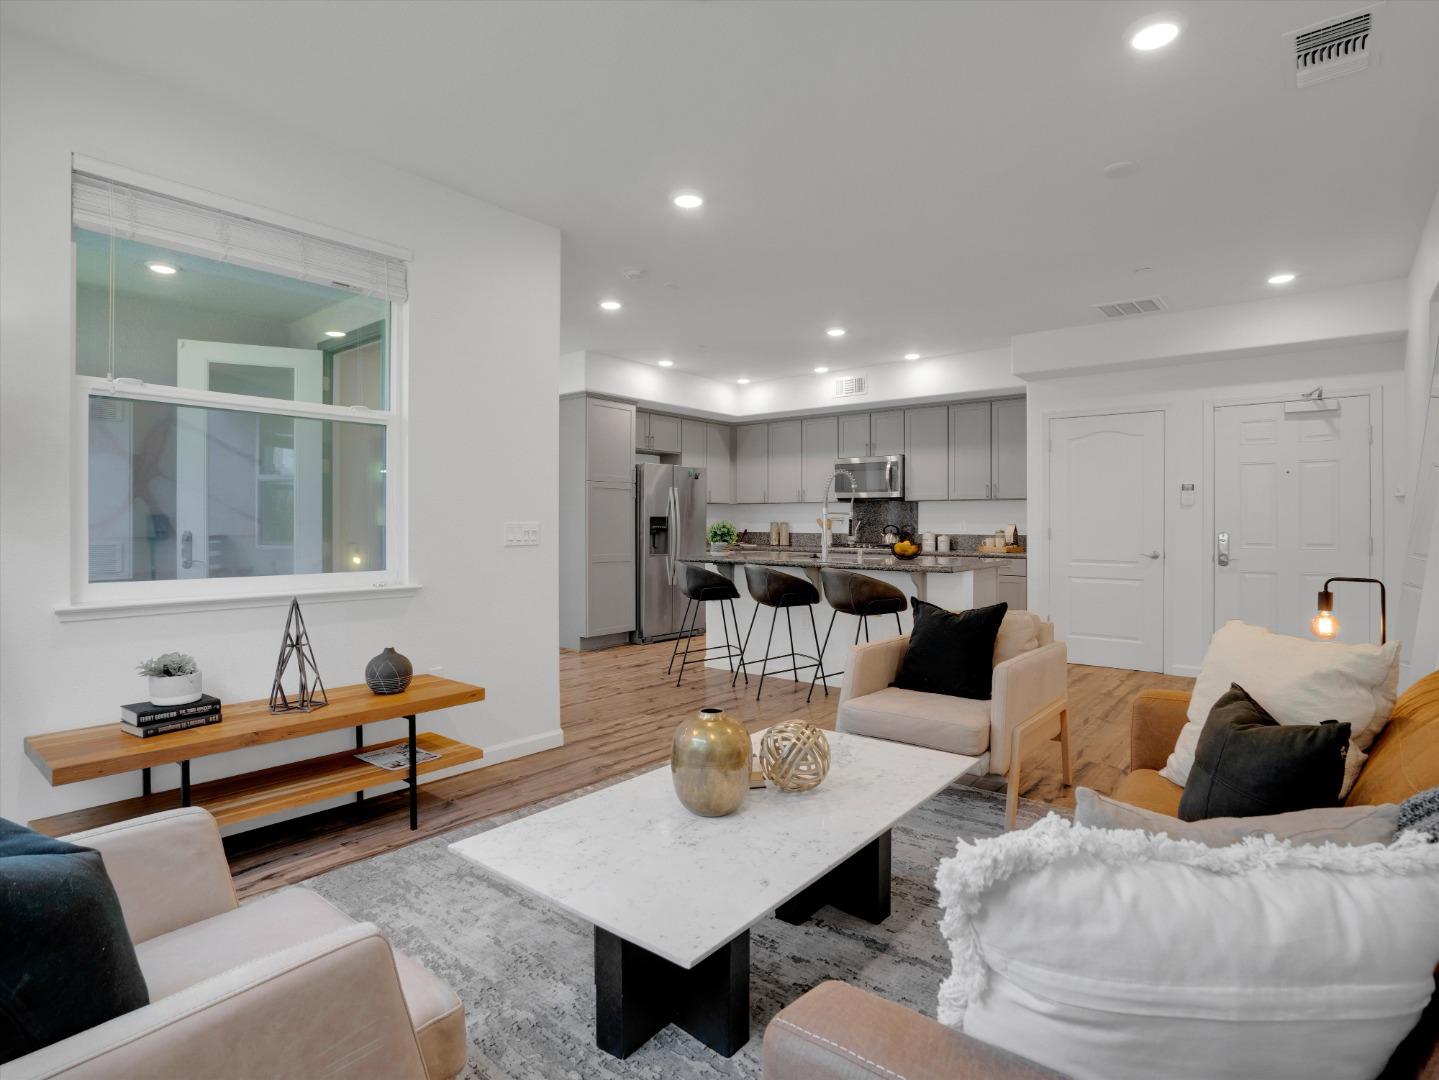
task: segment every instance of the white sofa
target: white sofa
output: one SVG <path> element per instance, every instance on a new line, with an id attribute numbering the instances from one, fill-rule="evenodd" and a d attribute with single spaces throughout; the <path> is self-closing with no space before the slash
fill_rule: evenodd
<path id="1" fill-rule="evenodd" d="M 1060 746 L 1064 784 L 1072 783 L 1067 706 L 1067 652 L 1065 644 L 1054 641 L 1054 626 L 1030 611 L 1007 612 L 993 656 L 992 698 L 987 701 L 899 689 L 891 685 L 899 672 L 910 637 L 906 635 L 854 646 L 843 681 L 836 723 L 837 730 L 983 758 L 986 773 L 1007 777 L 1006 824 L 1014 828 L 1020 784 L 1020 763 L 1025 752 L 1038 741 L 1056 739 Z"/>
<path id="2" fill-rule="evenodd" d="M 68 841 L 99 851 L 115 889 L 149 989 L 151 1004 L 0 1066 L 0 1080 L 142 1077 L 151 1080 L 264 1077 L 268 1080 L 299 1080 L 322 1076 L 384 1077 L 388 1080 L 448 1080 L 465 1068 L 467 1043 L 463 1007 L 452 990 L 414 960 L 393 949 L 373 924 L 356 922 L 310 890 L 290 887 L 238 905 L 215 819 L 203 809 L 186 807 L 66 837 Z"/>

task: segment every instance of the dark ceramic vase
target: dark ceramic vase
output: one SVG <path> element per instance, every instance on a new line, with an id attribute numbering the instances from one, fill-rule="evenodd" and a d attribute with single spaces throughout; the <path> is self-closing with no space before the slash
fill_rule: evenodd
<path id="1" fill-rule="evenodd" d="M 412 680 L 413 668 L 408 658 L 396 652 L 393 647 L 386 647 L 383 652 L 368 662 L 365 671 L 365 679 L 368 686 L 374 693 L 382 695 L 395 694 L 404 691 Z"/>

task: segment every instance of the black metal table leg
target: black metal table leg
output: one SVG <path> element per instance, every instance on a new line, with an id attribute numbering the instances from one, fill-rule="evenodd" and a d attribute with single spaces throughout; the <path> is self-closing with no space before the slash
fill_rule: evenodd
<path id="1" fill-rule="evenodd" d="M 181 780 L 181 806 L 186 807 L 191 805 L 190 760 L 184 760 L 180 762 Z"/>
<path id="2" fill-rule="evenodd" d="M 364 745 L 362 725 L 356 725 L 354 730 L 355 734 L 355 747 L 357 750 L 362 749 Z M 358 803 L 363 802 L 365 792 L 361 789 L 355 793 L 355 801 Z"/>
<path id="3" fill-rule="evenodd" d="M 626 1058 L 671 1021 L 721 1055 L 731 1057 L 749 1040 L 749 930 L 743 932 L 690 969 L 683 968 L 603 929 L 595 927 L 596 1043 L 602 1050 L 618 1058 Z"/>
<path id="4" fill-rule="evenodd" d="M 151 769 L 147 767 L 142 770 L 142 796 L 150 796 L 152 793 L 152 778 Z"/>
<path id="5" fill-rule="evenodd" d="M 408 724 L 408 736 L 409 768 L 408 773 L 410 830 L 418 830 L 418 805 L 416 727 L 416 715 L 410 715 L 406 717 Z"/>
<path id="6" fill-rule="evenodd" d="M 872 923 L 880 923 L 889 916 L 891 908 L 891 833 L 887 831 L 775 910 L 777 919 L 796 925 L 806 922 L 821 906 L 830 905 Z"/>

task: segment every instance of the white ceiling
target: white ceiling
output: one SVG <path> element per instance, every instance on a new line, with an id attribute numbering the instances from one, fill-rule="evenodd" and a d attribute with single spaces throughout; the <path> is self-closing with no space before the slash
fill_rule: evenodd
<path id="1" fill-rule="evenodd" d="M 670 355 L 680 371 L 759 378 L 892 360 L 909 350 L 931 355 L 1001 344 L 1016 333 L 1101 321 L 1092 303 L 1156 293 L 1183 310 L 1273 295 L 1264 277 L 1285 268 L 1301 274 L 1290 290 L 1311 290 L 1405 275 L 1439 178 L 1439 2 L 1391 0 L 1378 9 L 1370 70 L 1301 91 L 1295 88 L 1289 31 L 1354 10 L 1355 0 L 961 3 L 541 2 L 529 3 L 23 2 L 7 2 L 3 19 L 79 51 L 347 145 L 564 230 L 563 344 L 643 361 Z M 1157 54 L 1137 54 L 1126 45 L 1130 24 L 1166 6 L 1186 23 L 1180 40 Z M 669 194 L 688 185 L 705 192 L 706 207 L 689 215 L 671 208 Z M 1126 159 L 1140 167 L 1130 178 L 1106 180 L 1102 167 Z M 598 312 L 602 295 L 623 300 L 622 313 Z M 823 334 L 836 322 L 851 332 L 837 344 Z M 620 274 L 627 265 L 646 269 L 637 282 Z"/>

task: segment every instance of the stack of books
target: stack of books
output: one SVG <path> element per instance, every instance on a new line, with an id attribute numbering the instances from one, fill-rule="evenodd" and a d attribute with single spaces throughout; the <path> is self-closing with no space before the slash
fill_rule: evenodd
<path id="1" fill-rule="evenodd" d="M 210 695 L 203 695 L 195 701 L 179 706 L 159 705 L 144 702 L 123 706 L 121 712 L 121 727 L 126 733 L 143 738 L 221 722 L 221 701 Z"/>

